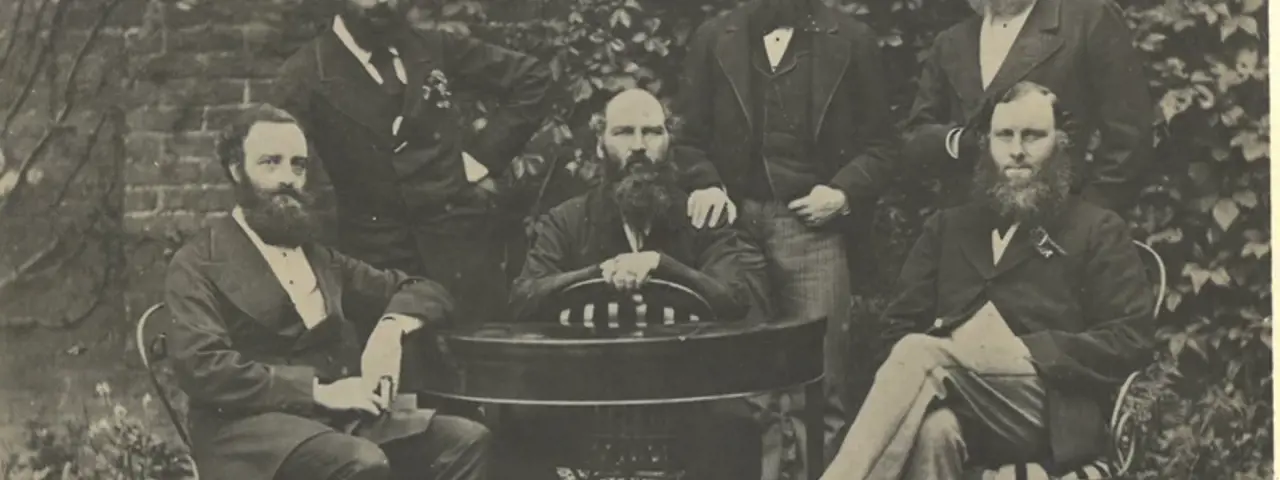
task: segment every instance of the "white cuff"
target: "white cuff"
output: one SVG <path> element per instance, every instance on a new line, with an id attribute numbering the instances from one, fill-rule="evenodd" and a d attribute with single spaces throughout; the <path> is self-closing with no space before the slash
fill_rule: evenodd
<path id="1" fill-rule="evenodd" d="M 953 128 L 947 135 L 945 139 L 945 147 L 948 154 L 954 159 L 959 159 L 959 139 L 963 129 L 961 128 Z"/>
<path id="2" fill-rule="evenodd" d="M 404 334 L 410 333 L 422 327 L 423 322 L 416 318 L 401 314 L 387 314 L 382 317 L 381 322 L 391 324 L 391 327 Z"/>
<path id="3" fill-rule="evenodd" d="M 462 153 L 465 174 L 468 182 L 473 183 L 477 182 L 488 176 L 490 172 L 484 165 L 480 163 L 472 156 L 466 152 Z"/>

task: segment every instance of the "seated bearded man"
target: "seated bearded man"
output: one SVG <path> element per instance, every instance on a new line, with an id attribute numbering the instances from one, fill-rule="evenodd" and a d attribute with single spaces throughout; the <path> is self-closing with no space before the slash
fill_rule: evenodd
<path id="1" fill-rule="evenodd" d="M 873 388 L 824 479 L 835 480 L 892 479 L 955 479 L 974 466 L 994 467 L 1017 463 L 1038 463 L 1051 473 L 1071 469 L 1099 458 L 1106 443 L 1104 416 L 1119 385 L 1149 359 L 1154 327 L 1154 294 L 1127 226 L 1117 214 L 1069 196 L 1071 165 L 1064 129 L 1067 118 L 1051 91 L 1027 82 L 1017 84 L 988 108 L 972 203 L 940 212 L 929 219 L 901 271 L 895 296 L 884 314 L 891 351 L 877 374 Z"/>
<path id="2" fill-rule="evenodd" d="M 282 110 L 261 105 L 233 120 L 220 139 L 218 155 L 233 183 L 237 204 L 229 217 L 219 219 L 186 243 L 171 260 L 166 279 L 166 302 L 173 314 L 168 344 L 181 390 L 189 397 L 192 453 L 202 478 L 217 480 L 279 479 L 290 480 L 423 478 L 421 479 L 487 479 L 488 431 L 479 423 L 418 409 L 412 394 L 394 398 L 401 363 L 402 337 L 416 330 L 435 330 L 448 321 L 453 309 L 451 296 L 438 284 L 394 271 L 377 269 L 316 243 L 317 222 L 310 209 L 313 202 L 305 187 L 310 159 L 307 143 L 295 120 Z M 357 322 L 373 328 L 363 353 L 356 331 Z M 371 308 L 382 314 L 360 319 L 353 309 Z M 390 385 L 377 385 L 383 377 L 391 379 Z"/>
<path id="3" fill-rule="evenodd" d="M 705 298 L 720 321 L 744 320 L 764 308 L 766 265 L 762 252 L 733 227 L 696 229 L 688 223 L 684 209 L 687 202 L 676 181 L 676 167 L 667 157 L 670 138 L 666 111 L 659 101 L 647 91 L 637 89 L 621 92 L 607 104 L 602 124 L 597 123 L 603 155 L 604 180 L 601 185 L 552 209 L 536 226 L 536 236 L 521 273 L 513 284 L 512 307 L 517 321 L 557 321 L 535 318 L 541 304 L 568 286 L 588 279 L 603 278 L 616 288 L 625 291 L 639 290 L 650 278 L 660 278 L 688 287 Z M 719 478 L 730 479 L 759 478 L 759 432 L 753 420 L 743 414 L 731 414 L 717 409 L 718 414 L 700 418 L 682 430 L 691 432 L 692 451 L 681 452 L 694 464 L 689 478 Z M 574 422 L 573 417 L 556 417 L 543 408 L 521 421 L 523 430 L 554 439 L 548 432 Z M 537 462 L 536 441 L 525 441 L 513 446 L 520 456 Z M 530 470 L 548 471 L 548 466 L 522 468 L 513 478 L 530 478 Z"/>

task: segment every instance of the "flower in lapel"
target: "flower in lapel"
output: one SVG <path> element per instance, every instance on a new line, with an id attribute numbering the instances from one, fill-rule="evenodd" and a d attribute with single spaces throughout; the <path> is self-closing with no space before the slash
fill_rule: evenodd
<path id="1" fill-rule="evenodd" d="M 1042 256 L 1047 259 L 1056 254 L 1065 255 L 1066 251 L 1051 238 L 1043 227 L 1037 227 L 1031 231 L 1031 237 L 1038 252 Z"/>
<path id="2" fill-rule="evenodd" d="M 436 101 L 436 106 L 441 109 L 446 109 L 451 108 L 451 94 L 448 88 L 448 80 L 444 73 L 438 69 L 434 69 L 429 74 L 423 87 L 423 100 L 431 100 L 433 94 L 438 94 L 438 98 Z"/>

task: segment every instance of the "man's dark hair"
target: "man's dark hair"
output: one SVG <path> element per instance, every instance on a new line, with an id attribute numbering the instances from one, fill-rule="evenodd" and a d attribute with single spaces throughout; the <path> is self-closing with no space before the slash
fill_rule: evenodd
<path id="1" fill-rule="evenodd" d="M 992 118 L 996 106 L 1013 102 L 1032 95 L 1041 95 L 1048 98 L 1053 109 L 1055 129 L 1065 134 L 1066 142 L 1074 141 L 1077 126 L 1071 113 L 1065 108 L 1057 95 L 1047 87 L 1030 81 L 1023 81 L 1015 84 L 1000 95 L 992 97 L 983 107 L 976 119 L 975 131 L 984 137 L 989 133 Z"/>
<path id="2" fill-rule="evenodd" d="M 217 140 L 216 151 L 219 160 L 228 178 L 234 180 L 231 174 L 232 166 L 245 160 L 244 155 L 244 141 L 252 127 L 260 123 L 282 123 L 299 125 L 298 119 L 283 109 L 267 104 L 255 104 L 238 113 L 220 132 Z"/>

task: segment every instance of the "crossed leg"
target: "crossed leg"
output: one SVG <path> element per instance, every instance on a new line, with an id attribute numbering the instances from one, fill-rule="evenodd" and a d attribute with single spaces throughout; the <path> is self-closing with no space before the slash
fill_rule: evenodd
<path id="1" fill-rule="evenodd" d="M 981 342 L 963 342 L 920 334 L 909 335 L 896 344 L 887 362 L 877 373 L 875 383 L 831 466 L 822 478 L 831 480 L 908 479 L 959 479 L 968 463 L 1026 462 L 1044 458 L 1048 453 L 1048 435 L 1045 420 L 1045 388 L 1027 357 L 994 332 L 996 338 Z"/>

